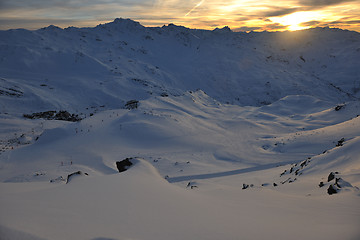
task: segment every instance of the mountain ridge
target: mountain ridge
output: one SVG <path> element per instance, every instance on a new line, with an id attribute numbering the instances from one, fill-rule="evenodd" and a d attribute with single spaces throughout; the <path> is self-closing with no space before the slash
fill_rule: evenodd
<path id="1" fill-rule="evenodd" d="M 115 21 L 92 28 L 69 28 L 63 29 L 53 26 L 33 31 L 25 30 L 14 30 L 0 31 L 1 67 L 2 79 L 13 79 L 17 82 L 26 82 L 25 78 L 32 78 L 40 84 L 31 88 L 43 91 L 47 89 L 39 86 L 47 81 L 64 82 L 72 82 L 79 78 L 86 78 L 91 87 L 83 85 L 82 92 L 91 92 L 95 87 L 95 81 L 101 87 L 103 94 L 112 100 L 116 94 L 111 92 L 115 86 L 119 91 L 118 95 L 129 95 L 118 89 L 128 89 L 134 92 L 134 97 L 115 97 L 123 103 L 132 98 L 145 99 L 152 94 L 159 95 L 163 93 L 176 94 L 190 90 L 202 89 L 212 97 L 223 103 L 258 106 L 269 104 L 287 95 L 310 95 L 337 103 L 360 98 L 358 80 L 360 73 L 355 63 L 360 61 L 360 33 L 331 29 L 313 29 L 296 32 L 270 33 L 271 32 L 255 33 L 231 32 L 230 29 L 215 31 L 191 29 L 170 24 L 161 28 L 147 28 L 129 19 L 116 19 Z M 109 105 L 109 102 L 98 102 L 98 105 Z M 50 103 L 48 108 L 59 108 Z"/>

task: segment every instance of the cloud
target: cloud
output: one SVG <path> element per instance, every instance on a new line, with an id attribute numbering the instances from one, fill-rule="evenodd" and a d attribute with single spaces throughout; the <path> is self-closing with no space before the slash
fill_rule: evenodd
<path id="1" fill-rule="evenodd" d="M 4 29 L 14 29 L 21 28 L 33 30 L 31 29 L 37 29 L 51 25 L 53 25 L 65 27 L 72 26 L 81 27 L 85 27 L 91 25 L 96 26 L 98 22 L 94 21 L 87 21 L 81 20 L 75 21 L 71 19 L 54 19 L 50 20 L 47 18 L 29 18 L 13 19 L 5 18 L 0 17 L 0 22 Z"/>
<path id="2" fill-rule="evenodd" d="M 307 27 L 315 27 L 320 25 L 322 23 L 319 21 L 310 21 L 306 22 L 300 23 L 300 26 Z"/>
<path id="3" fill-rule="evenodd" d="M 333 27 L 342 28 L 346 27 L 346 29 L 353 30 L 359 30 L 355 27 L 354 29 L 354 26 L 359 26 L 360 24 L 360 19 L 358 20 L 351 20 L 353 19 L 347 20 L 347 18 L 346 18 L 335 21 L 326 22 L 316 21 L 312 21 L 301 23 L 301 26 L 308 27 Z"/>
<path id="4" fill-rule="evenodd" d="M 349 20 L 345 21 L 340 20 L 336 21 L 333 21 L 328 24 L 335 25 L 347 25 L 360 24 L 360 20 Z"/>
<path id="5" fill-rule="evenodd" d="M 97 8 L 101 7 L 105 9 L 109 9 L 111 7 L 116 9 L 121 8 L 129 8 L 140 5 L 144 8 L 147 7 L 152 7 L 154 3 L 154 0 L 118 0 L 120 1 L 112 0 L 0 0 L 1 12 L 7 11 L 22 10 L 22 11 L 32 9 L 47 9 L 50 13 L 59 9 L 65 9 L 72 12 L 77 11 L 83 12 L 83 9 Z"/>
<path id="6" fill-rule="evenodd" d="M 268 24 L 263 27 L 263 29 L 268 31 L 281 30 L 286 30 L 287 28 L 287 26 L 277 23 L 272 23 L 274 24 Z"/>
<path id="7" fill-rule="evenodd" d="M 324 7 L 332 5 L 337 5 L 345 3 L 357 1 L 358 0 L 299 0 L 298 3 L 303 6 L 311 7 L 315 8 L 320 7 Z"/>
<path id="8" fill-rule="evenodd" d="M 260 30 L 263 28 L 261 27 L 252 27 L 245 26 L 241 27 L 233 29 L 233 31 L 238 32 L 246 32 Z"/>
<path id="9" fill-rule="evenodd" d="M 31 9 L 37 8 L 37 9 L 41 8 L 58 7 L 63 7 L 71 5 L 69 0 L 63 0 L 65 1 L 59 0 L 46 1 L 44 0 L 33 0 L 29 1 L 23 0 L 1 0 L 1 9 L 4 10 L 24 9 Z"/>
<path id="10" fill-rule="evenodd" d="M 273 7 L 272 10 L 263 12 L 262 15 L 263 16 L 267 18 L 270 17 L 282 16 L 290 14 L 295 12 L 300 11 L 303 9 L 301 8 L 289 8 Z"/>

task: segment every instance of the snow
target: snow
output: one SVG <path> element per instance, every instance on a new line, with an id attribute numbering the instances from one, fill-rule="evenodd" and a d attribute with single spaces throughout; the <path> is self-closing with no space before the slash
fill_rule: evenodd
<path id="1" fill-rule="evenodd" d="M 54 26 L 33 31 L 23 29 L 0 31 L 0 211 L 0 239 L 7 239 L 265 239 L 359 239 L 360 134 L 359 67 L 360 34 L 355 32 L 324 28 L 282 33 L 235 33 L 226 28 L 210 31 L 190 29 L 170 24 L 161 28 L 146 28 L 128 19 L 117 19 L 113 22 L 92 28 L 58 28 Z M 83 120 L 77 122 L 24 118 L 23 114 L 62 110 L 77 115 Z M 133 164 L 126 172 L 118 173 L 115 162 L 130 157 Z M 138 100 L 138 106 L 128 109 L 124 106 L 131 100 Z M 326 191 L 331 184 L 338 189 L 338 193 L 330 195 Z M 335 179 L 327 182 L 330 172 L 335 173 Z M 68 175 L 80 172 L 67 181 Z"/>

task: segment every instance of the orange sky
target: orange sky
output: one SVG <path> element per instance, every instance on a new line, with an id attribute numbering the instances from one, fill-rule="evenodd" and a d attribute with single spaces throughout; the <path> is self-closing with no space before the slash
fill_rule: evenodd
<path id="1" fill-rule="evenodd" d="M 61 27 L 76 26 L 81 27 L 86 26 L 91 27 L 101 23 L 109 22 L 118 17 L 129 18 L 138 21 L 145 26 L 160 26 L 172 23 L 192 28 L 211 29 L 218 27 L 228 26 L 235 31 L 261 31 L 265 30 L 272 31 L 295 30 L 304 29 L 312 27 L 336 27 L 360 32 L 360 0 L 265 0 L 261 1 L 251 0 L 231 0 L 227 1 L 209 0 L 90 0 L 0 0 L 0 29 L 19 28 L 35 29 L 53 24 Z"/>

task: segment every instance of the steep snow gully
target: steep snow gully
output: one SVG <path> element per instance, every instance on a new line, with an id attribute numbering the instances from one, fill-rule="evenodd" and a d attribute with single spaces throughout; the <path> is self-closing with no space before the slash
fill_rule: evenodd
<path id="1" fill-rule="evenodd" d="M 116 19 L 93 28 L 60 28 L 52 26 L 34 31 L 20 29 L 0 32 L 0 239 L 82 239 L 86 240 L 163 239 L 337 239 L 354 240 L 360 238 L 360 67 L 360 33 L 337 29 L 319 28 L 293 32 L 233 32 L 228 28 L 209 30 L 190 29 L 172 24 L 151 29 L 129 19 Z"/>

